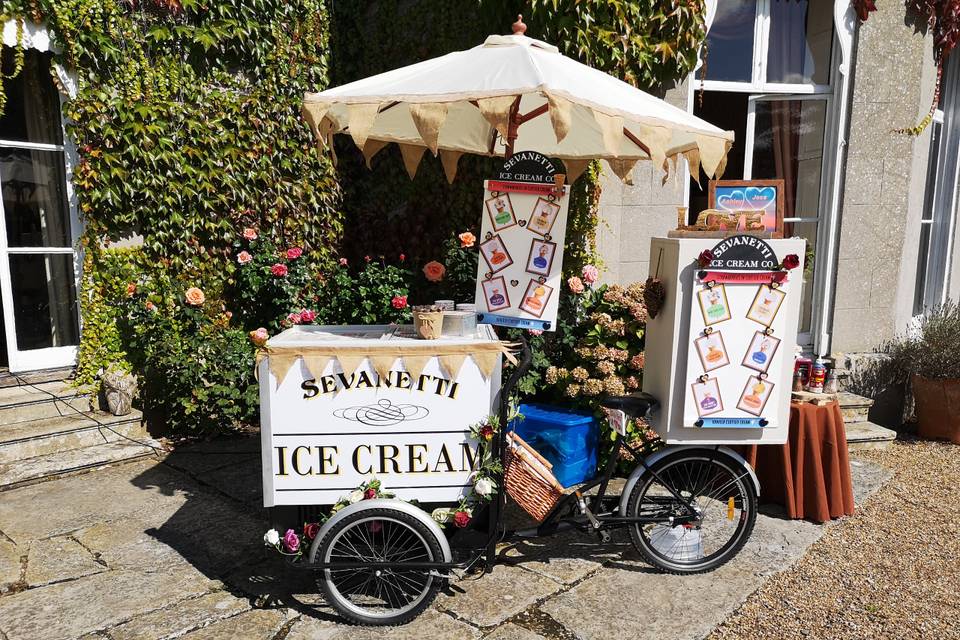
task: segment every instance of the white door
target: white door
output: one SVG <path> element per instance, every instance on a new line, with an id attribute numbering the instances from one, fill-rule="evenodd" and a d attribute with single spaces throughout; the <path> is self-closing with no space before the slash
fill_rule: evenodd
<path id="1" fill-rule="evenodd" d="M 49 70 L 50 54 L 27 50 L 21 74 L 4 82 L 8 98 L 0 124 L 0 286 L 4 340 L 9 369 L 13 372 L 73 365 L 80 336 L 77 294 L 78 258 L 75 249 L 77 227 L 69 181 L 70 154 L 64 142 L 59 95 L 52 82 Z M 13 51 L 4 46 L 4 63 Z"/>

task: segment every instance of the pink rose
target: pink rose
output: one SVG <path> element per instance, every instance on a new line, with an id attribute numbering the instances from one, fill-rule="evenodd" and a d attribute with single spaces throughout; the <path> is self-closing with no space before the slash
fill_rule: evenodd
<path id="1" fill-rule="evenodd" d="M 424 265 L 423 272 L 427 280 L 431 282 L 438 282 L 442 280 L 445 274 L 446 269 L 445 269 L 444 265 L 436 261 L 431 261 Z"/>
<path id="2" fill-rule="evenodd" d="M 196 287 L 191 287 L 186 290 L 184 295 L 186 302 L 192 306 L 201 306 L 205 301 L 205 295 L 202 290 Z"/>
<path id="3" fill-rule="evenodd" d="M 461 243 L 461 248 L 468 248 L 473 247 L 476 241 L 475 235 L 468 231 L 457 235 Z"/>
<path id="4" fill-rule="evenodd" d="M 469 513 L 465 511 L 458 511 L 454 514 L 454 518 L 453 520 L 456 527 L 460 528 L 464 528 L 470 523 L 471 517 Z"/>
<path id="5" fill-rule="evenodd" d="M 274 276 L 281 277 L 288 275 L 288 269 L 286 265 L 279 263 L 272 265 L 271 272 Z"/>
<path id="6" fill-rule="evenodd" d="M 287 321 L 293 324 L 300 324 L 302 320 L 302 317 L 300 313 L 292 312 L 287 315 Z"/>
<path id="7" fill-rule="evenodd" d="M 364 259 L 367 263 L 371 262 L 372 258 L 368 255 L 366 255 L 365 254 Z"/>
<path id="8" fill-rule="evenodd" d="M 249 252 L 245 251 L 241 251 L 237 256 L 237 260 L 239 264 L 243 265 L 248 263 L 254 258 Z"/>
<path id="9" fill-rule="evenodd" d="M 258 235 L 255 229 L 251 228 L 244 228 L 242 234 L 245 239 L 249 241 L 253 241 L 253 240 L 257 239 Z"/>
<path id="10" fill-rule="evenodd" d="M 599 276 L 599 272 L 597 268 L 593 265 L 588 264 L 583 267 L 582 272 L 583 280 L 588 284 L 592 285 L 598 280 Z"/>
<path id="11" fill-rule="evenodd" d="M 255 330 L 249 332 L 249 338 L 255 345 L 260 346 L 264 345 L 267 341 L 269 337 L 267 330 L 262 327 Z"/>
<path id="12" fill-rule="evenodd" d="M 400 262 L 404 262 L 406 258 L 405 254 L 401 253 L 399 256 L 399 260 Z"/>
<path id="13" fill-rule="evenodd" d="M 371 488 L 369 488 L 364 491 L 364 498 L 365 500 L 372 499 L 376 498 L 377 493 L 375 489 Z"/>
<path id="14" fill-rule="evenodd" d="M 581 294 L 584 290 L 584 285 L 580 278 L 576 276 L 572 276 L 567 280 L 568 287 L 572 293 L 577 294 Z"/>
<path id="15" fill-rule="evenodd" d="M 300 539 L 294 530 L 288 528 L 282 540 L 283 546 L 289 553 L 297 553 L 300 548 Z"/>
<path id="16" fill-rule="evenodd" d="M 300 313 L 301 321 L 304 323 L 311 323 L 315 321 L 316 317 L 316 312 L 313 310 L 302 310 Z"/>
<path id="17" fill-rule="evenodd" d="M 286 250 L 286 257 L 291 260 L 299 258 L 302 255 L 303 251 L 300 247 L 292 247 Z"/>
<path id="18" fill-rule="evenodd" d="M 407 296 L 396 295 L 392 298 L 391 303 L 392 307 L 399 310 L 407 307 Z"/>
<path id="19" fill-rule="evenodd" d="M 527 329 L 528 333 L 533 336 L 538 336 L 542 335 L 543 331 L 544 330 L 534 329 Z"/>
<path id="20" fill-rule="evenodd" d="M 339 261 L 339 265 L 342 266 L 347 266 L 348 262 L 346 258 L 340 258 Z"/>

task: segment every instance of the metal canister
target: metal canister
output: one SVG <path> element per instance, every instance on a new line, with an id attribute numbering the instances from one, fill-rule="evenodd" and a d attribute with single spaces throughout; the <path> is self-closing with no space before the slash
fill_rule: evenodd
<path id="1" fill-rule="evenodd" d="M 440 307 L 441 310 L 446 311 L 451 311 L 455 310 L 455 300 L 435 300 L 434 305 Z"/>
<path id="2" fill-rule="evenodd" d="M 826 374 L 826 365 L 822 358 L 817 358 L 812 368 L 808 389 L 811 393 L 823 393 Z"/>

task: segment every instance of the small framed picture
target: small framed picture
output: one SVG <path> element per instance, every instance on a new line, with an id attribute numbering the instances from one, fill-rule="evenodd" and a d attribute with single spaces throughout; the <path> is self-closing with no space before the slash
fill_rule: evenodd
<path id="1" fill-rule="evenodd" d="M 742 362 L 743 366 L 753 369 L 761 373 L 766 373 L 781 341 L 777 338 L 766 334 L 761 331 L 757 331 L 754 335 Z"/>
<path id="2" fill-rule="evenodd" d="M 691 386 L 699 417 L 704 417 L 724 411 L 717 378 L 708 378 L 707 380 L 695 382 Z"/>
<path id="3" fill-rule="evenodd" d="M 513 264 L 512 258 L 507 251 L 506 247 L 499 235 L 495 235 L 489 239 L 483 242 L 479 246 L 480 252 L 490 269 L 491 273 L 496 273 L 503 270 Z"/>
<path id="4" fill-rule="evenodd" d="M 509 308 L 511 305 L 505 279 L 501 276 L 481 282 L 488 312 L 495 312 L 504 309 Z"/>
<path id="5" fill-rule="evenodd" d="M 756 376 L 750 376 L 747 381 L 736 408 L 756 416 L 760 417 L 775 385 Z"/>
<path id="6" fill-rule="evenodd" d="M 553 288 L 541 283 L 536 279 L 530 279 L 524 295 L 522 301 L 519 305 L 520 309 L 538 318 L 542 316 L 545 310 L 547 303 L 553 292 Z"/>
<path id="7" fill-rule="evenodd" d="M 499 232 L 517 224 L 517 219 L 508 193 L 501 193 L 490 198 L 485 201 L 486 209 L 491 221 L 492 227 L 495 232 Z"/>
<path id="8" fill-rule="evenodd" d="M 697 294 L 705 325 L 708 326 L 728 320 L 732 317 L 724 285 L 717 285 L 713 287 L 700 290 Z"/>
<path id="9" fill-rule="evenodd" d="M 706 335 L 701 336 L 694 341 L 695 346 L 706 374 L 729 364 L 730 362 L 722 335 L 717 330 Z"/>
<path id="10" fill-rule="evenodd" d="M 786 297 L 786 293 L 779 289 L 771 288 L 769 285 L 763 284 L 759 288 L 752 304 L 747 314 L 747 318 L 767 327 L 771 326 L 781 305 Z"/>
<path id="11" fill-rule="evenodd" d="M 529 230 L 542 236 L 545 236 L 549 234 L 557 218 L 560 211 L 560 205 L 554 203 L 544 198 L 539 198 L 527 225 Z"/>
<path id="12" fill-rule="evenodd" d="M 553 263 L 555 253 L 557 247 L 556 243 L 538 239 L 534 239 L 531 244 L 525 271 L 538 275 L 549 276 Z"/>

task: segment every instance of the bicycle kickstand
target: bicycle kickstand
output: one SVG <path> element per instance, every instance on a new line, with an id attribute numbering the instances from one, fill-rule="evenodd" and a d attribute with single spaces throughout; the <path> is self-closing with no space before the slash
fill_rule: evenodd
<path id="1" fill-rule="evenodd" d="M 595 532 L 598 533 L 602 543 L 609 543 L 611 539 L 610 533 L 606 530 L 601 528 L 602 525 L 589 508 L 583 496 L 580 491 L 575 491 L 578 504 L 582 514 L 586 516 L 590 522 Z"/>

